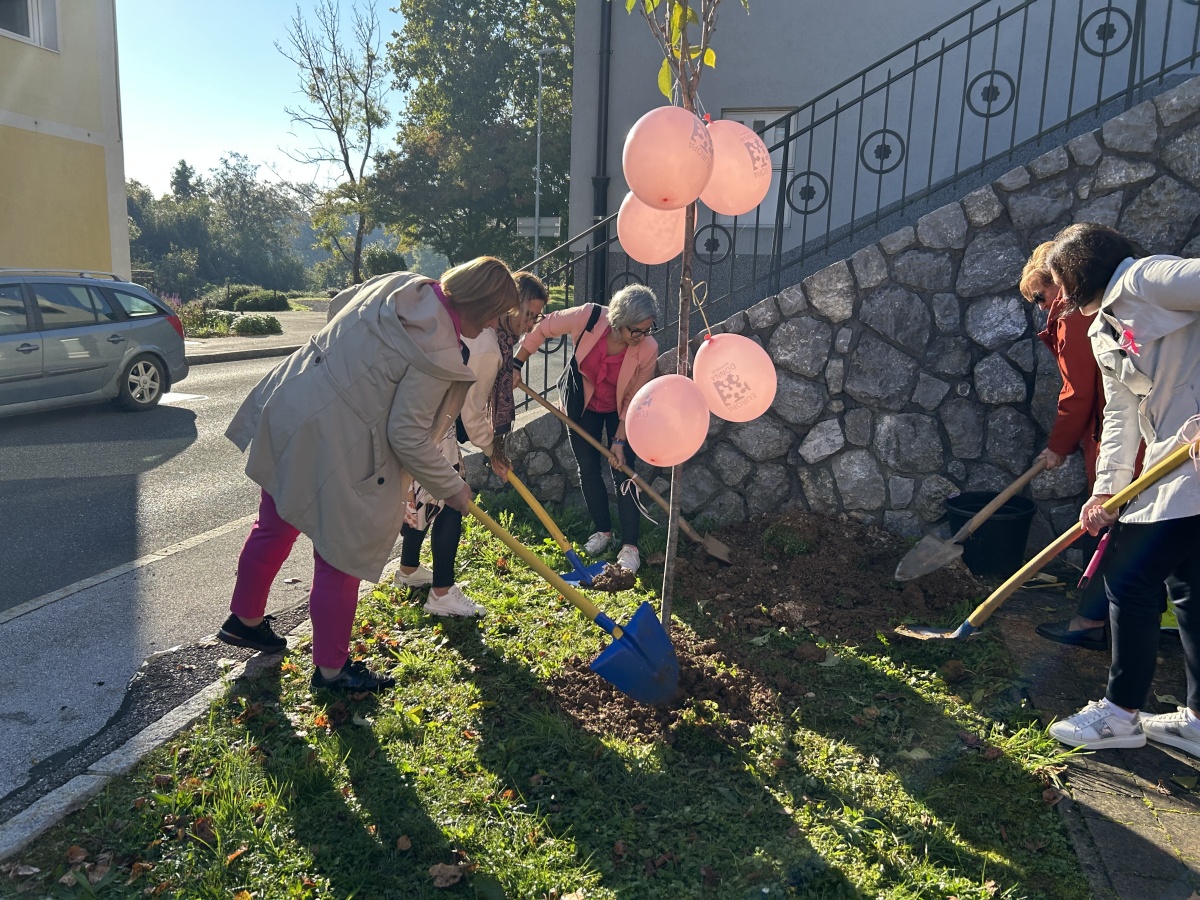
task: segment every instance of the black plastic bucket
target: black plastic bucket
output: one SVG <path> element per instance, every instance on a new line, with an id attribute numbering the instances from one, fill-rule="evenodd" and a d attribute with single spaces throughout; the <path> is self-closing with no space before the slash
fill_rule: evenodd
<path id="1" fill-rule="evenodd" d="M 980 577 L 1006 578 L 1014 573 L 1023 563 L 1032 518 L 1036 510 L 1035 504 L 1027 498 L 1017 496 L 1011 498 L 973 533 L 963 544 L 963 561 L 971 572 Z M 972 491 L 962 493 L 946 498 L 943 502 L 948 515 L 951 532 L 956 532 L 997 496 L 997 492 Z"/>

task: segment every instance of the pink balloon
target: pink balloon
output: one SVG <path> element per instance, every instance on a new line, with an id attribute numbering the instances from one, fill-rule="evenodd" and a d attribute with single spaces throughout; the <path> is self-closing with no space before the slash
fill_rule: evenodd
<path id="1" fill-rule="evenodd" d="M 709 410 L 695 382 L 685 376 L 669 374 L 651 380 L 634 395 L 626 416 L 626 434 L 630 445 L 639 458 L 655 466 L 668 467 L 681 463 L 693 456 L 704 442 L 709 425 Z"/>
<path id="2" fill-rule="evenodd" d="M 767 147 L 759 135 L 739 122 L 731 120 L 715 120 L 708 127 L 714 149 L 714 163 L 711 178 L 699 196 L 700 200 L 713 211 L 723 215 L 738 216 L 754 210 L 765 198 L 771 183 L 772 163 Z"/>
<path id="3" fill-rule="evenodd" d="M 736 334 L 720 334 L 706 337 L 697 353 L 693 369 L 693 378 L 710 411 L 719 417 L 734 422 L 747 422 L 763 414 L 770 406 L 776 394 L 777 376 L 773 362 L 765 350 L 752 340 Z"/>
<path id="4" fill-rule="evenodd" d="M 626 253 L 636 261 L 649 265 L 665 263 L 681 253 L 684 244 L 686 210 L 682 208 L 674 210 L 659 210 L 645 205 L 630 191 L 621 204 L 617 219 L 617 231 L 619 242 Z"/>
<path id="5" fill-rule="evenodd" d="M 703 122 L 696 115 L 678 107 L 668 106 L 654 109 L 642 116 L 634 125 L 627 136 L 623 152 L 623 170 L 629 189 L 644 203 L 659 210 L 680 209 L 696 199 L 707 184 L 713 168 L 713 142 Z"/>

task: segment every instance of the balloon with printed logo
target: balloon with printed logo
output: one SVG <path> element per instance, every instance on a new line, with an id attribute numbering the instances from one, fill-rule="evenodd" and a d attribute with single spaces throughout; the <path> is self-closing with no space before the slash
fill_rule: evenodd
<path id="1" fill-rule="evenodd" d="M 629 257 L 643 264 L 654 265 L 668 262 L 683 251 L 686 209 L 666 210 L 653 209 L 642 202 L 630 191 L 622 203 L 617 216 L 617 235 L 622 248 Z"/>
<path id="2" fill-rule="evenodd" d="M 679 209 L 695 201 L 709 180 L 713 167 L 713 142 L 702 120 L 692 113 L 679 107 L 668 106 L 654 109 L 642 116 L 628 132 L 623 151 L 623 168 L 625 179 L 631 191 L 646 205 L 660 210 Z"/>
<path id="3" fill-rule="evenodd" d="M 741 123 L 731 120 L 717 120 L 709 124 L 708 131 L 713 143 L 713 172 L 698 199 L 716 213 L 738 217 L 753 210 L 766 198 L 771 183 L 772 163 L 766 144 L 758 134 Z"/>
<path id="4" fill-rule="evenodd" d="M 767 352 L 753 340 L 736 334 L 706 335 L 696 355 L 692 376 L 710 411 L 720 418 L 735 422 L 745 422 L 757 418 L 769 408 L 776 394 L 777 376 L 774 364 Z"/>
<path id="5" fill-rule="evenodd" d="M 651 380 L 634 395 L 626 414 L 626 435 L 630 446 L 640 459 L 658 467 L 670 467 L 684 462 L 697 452 L 706 438 L 709 422 L 709 409 L 695 382 L 685 376 L 669 374 Z"/>

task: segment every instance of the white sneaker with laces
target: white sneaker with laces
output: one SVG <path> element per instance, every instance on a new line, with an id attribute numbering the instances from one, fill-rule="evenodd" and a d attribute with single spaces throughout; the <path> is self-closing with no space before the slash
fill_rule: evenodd
<path id="1" fill-rule="evenodd" d="M 1147 736 L 1150 740 L 1178 748 L 1196 757 L 1200 757 L 1200 725 L 1189 720 L 1185 707 L 1179 707 L 1176 712 L 1143 717 L 1142 722 Z"/>
<path id="2" fill-rule="evenodd" d="M 622 568 L 632 573 L 636 573 L 640 567 L 640 553 L 636 546 L 627 544 L 622 546 L 617 558 L 617 565 Z"/>
<path id="3" fill-rule="evenodd" d="M 397 586 L 402 587 L 417 588 L 426 586 L 432 584 L 433 574 L 431 570 L 420 564 L 416 570 L 411 573 L 406 574 L 399 569 L 396 570 L 393 575 L 393 583 Z"/>
<path id="4" fill-rule="evenodd" d="M 485 608 L 475 603 L 466 596 L 459 585 L 455 584 L 449 588 L 445 594 L 439 597 L 431 591 L 426 602 L 423 606 L 424 610 L 432 615 L 469 617 L 474 616 L 483 616 L 486 612 Z"/>
<path id="5" fill-rule="evenodd" d="M 1143 720 L 1136 714 L 1131 721 L 1122 716 L 1117 709 L 1105 699 L 1087 703 L 1082 710 L 1072 716 L 1052 724 L 1048 730 L 1051 736 L 1069 746 L 1090 749 L 1135 748 L 1144 746 L 1146 742 L 1146 733 L 1143 728 Z"/>
<path id="6" fill-rule="evenodd" d="M 584 547 L 585 551 L 591 556 L 597 556 L 608 550 L 612 542 L 612 532 L 596 532 L 589 537 Z"/>

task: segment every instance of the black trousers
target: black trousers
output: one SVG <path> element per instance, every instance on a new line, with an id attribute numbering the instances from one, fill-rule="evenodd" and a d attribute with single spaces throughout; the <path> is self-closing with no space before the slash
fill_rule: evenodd
<path id="1" fill-rule="evenodd" d="M 438 512 L 427 531 L 418 530 L 405 523 L 402 527 L 401 564 L 406 567 L 417 567 L 420 563 L 420 550 L 427 532 L 431 532 L 431 550 L 433 561 L 433 587 L 449 589 L 455 582 L 456 557 L 461 535 L 462 513 L 448 506 L 444 506 Z"/>
<path id="2" fill-rule="evenodd" d="M 608 466 L 602 454 L 584 439 L 571 431 L 570 442 L 578 465 L 581 487 L 587 509 L 593 519 L 597 532 L 612 532 L 612 526 L 608 495 L 603 478 L 603 468 Z M 640 516 L 634 496 L 620 489 L 629 478 L 619 470 L 611 470 L 617 493 L 617 505 L 623 543 L 637 545 L 640 533 Z M 577 423 L 590 435 L 601 443 L 605 443 L 603 436 L 607 431 L 608 443 L 615 437 L 619 422 L 618 412 L 600 413 L 585 409 Z M 635 471 L 637 457 L 628 443 L 625 448 L 625 458 L 627 467 Z"/>
<path id="3" fill-rule="evenodd" d="M 1111 561 L 1105 568 L 1105 584 L 1108 598 L 1112 640 L 1112 660 L 1106 698 L 1121 707 L 1142 709 L 1147 706 L 1157 658 L 1161 621 L 1168 595 L 1175 608 L 1187 671 L 1187 706 L 1200 711 L 1200 515 L 1146 524 L 1117 523 L 1109 549 Z"/>

